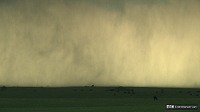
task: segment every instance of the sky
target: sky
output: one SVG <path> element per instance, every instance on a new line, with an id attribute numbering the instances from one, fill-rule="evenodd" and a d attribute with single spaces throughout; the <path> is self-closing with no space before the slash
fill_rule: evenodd
<path id="1" fill-rule="evenodd" d="M 75 0 L 0 0 L 0 85 L 11 86 L 42 86 L 46 87 L 69 86 L 85 86 L 89 85 L 104 86 L 123 86 L 146 87 L 200 87 L 200 8 L 200 0 Z"/>

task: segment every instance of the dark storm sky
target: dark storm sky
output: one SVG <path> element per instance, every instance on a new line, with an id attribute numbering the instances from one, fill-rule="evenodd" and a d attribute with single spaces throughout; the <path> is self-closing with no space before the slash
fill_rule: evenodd
<path id="1" fill-rule="evenodd" d="M 176 87 L 200 87 L 200 5 L 200 1 L 196 0 L 78 0 L 76 1 L 70 0 L 0 0 L 0 85 L 17 86 L 78 86 L 94 84 L 100 86 L 153 86 Z"/>

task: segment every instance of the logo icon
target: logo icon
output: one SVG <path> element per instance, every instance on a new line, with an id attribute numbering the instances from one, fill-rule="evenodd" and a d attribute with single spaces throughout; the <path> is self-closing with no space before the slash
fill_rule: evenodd
<path id="1" fill-rule="evenodd" d="M 174 109 L 174 105 L 166 105 L 166 109 Z"/>

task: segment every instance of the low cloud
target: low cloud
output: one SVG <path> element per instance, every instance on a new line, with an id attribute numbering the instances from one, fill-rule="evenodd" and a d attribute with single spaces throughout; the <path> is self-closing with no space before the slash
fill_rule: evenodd
<path id="1" fill-rule="evenodd" d="M 200 79 L 200 18 L 200 2 L 195 0 L 188 1 L 184 0 L 180 1 L 176 0 L 159 1 L 155 0 L 133 1 L 117 1 L 112 0 L 108 1 L 60 1 L 53 1 L 49 0 L 39 1 L 15 1 L 11 2 L 0 0 L 0 85 L 17 86 L 78 86 L 94 84 L 100 86 L 132 86 L 183 87 L 200 87 L 200 82 L 197 80 Z"/>

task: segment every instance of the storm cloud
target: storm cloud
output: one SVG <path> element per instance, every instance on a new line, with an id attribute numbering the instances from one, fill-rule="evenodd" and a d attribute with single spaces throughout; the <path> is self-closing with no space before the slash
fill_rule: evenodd
<path id="1" fill-rule="evenodd" d="M 145 86 L 150 87 L 154 86 L 159 87 L 200 87 L 200 5 L 200 1 L 196 0 L 122 0 L 78 0 L 74 1 L 70 0 L 41 0 L 0 0 L 0 85 L 13 86 L 81 86 L 94 84 L 100 86 Z"/>

